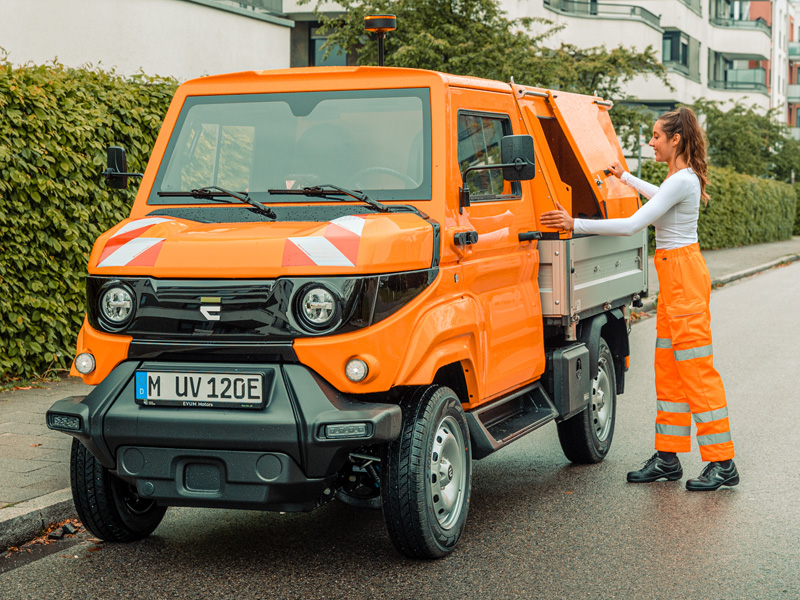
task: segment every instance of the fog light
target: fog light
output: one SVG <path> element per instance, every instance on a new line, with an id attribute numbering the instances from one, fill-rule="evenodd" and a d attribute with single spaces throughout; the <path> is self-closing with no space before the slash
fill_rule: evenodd
<path id="1" fill-rule="evenodd" d="M 325 434 L 327 438 L 358 438 L 367 437 L 367 423 L 347 423 L 345 424 L 325 425 Z"/>
<path id="2" fill-rule="evenodd" d="M 52 429 L 71 431 L 77 431 L 81 429 L 81 421 L 80 417 L 57 414 L 48 414 L 48 427 Z"/>
<path id="3" fill-rule="evenodd" d="M 75 358 L 74 366 L 79 373 L 86 375 L 91 373 L 95 370 L 96 364 L 94 357 L 89 353 L 81 353 Z"/>
<path id="4" fill-rule="evenodd" d="M 369 371 L 367 363 L 360 359 L 351 359 L 347 364 L 345 369 L 346 375 L 352 382 L 359 382 L 365 379 Z"/>

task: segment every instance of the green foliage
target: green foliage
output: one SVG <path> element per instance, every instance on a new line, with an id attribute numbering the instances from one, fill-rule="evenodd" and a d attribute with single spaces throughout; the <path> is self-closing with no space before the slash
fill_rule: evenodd
<path id="1" fill-rule="evenodd" d="M 793 235 L 800 236 L 800 183 L 796 183 L 793 185 L 797 201 L 797 208 L 795 216 L 794 226 L 793 231 Z"/>
<path id="2" fill-rule="evenodd" d="M 708 142 L 708 151 L 709 163 L 714 166 L 727 167 L 744 174 L 763 177 L 772 177 L 789 182 L 793 171 L 800 176 L 800 142 L 790 138 L 786 124 L 781 122 L 777 108 L 763 113 L 755 106 L 746 107 L 738 103 L 724 112 L 718 101 L 699 100 L 692 105 L 693 110 L 704 118 L 704 125 Z"/>
<path id="3" fill-rule="evenodd" d="M 730 169 L 711 166 L 709 170 L 709 183 L 706 190 L 710 197 L 707 207 L 701 204 L 698 223 L 698 239 L 702 249 L 714 249 L 777 241 L 790 238 L 796 222 L 796 203 L 795 188 L 783 182 L 762 179 L 737 173 Z M 642 178 L 657 185 L 666 177 L 667 168 L 665 163 L 648 162 L 642 164 Z"/>
<path id="4" fill-rule="evenodd" d="M 609 51 L 604 47 L 582 49 L 564 44 L 554 50 L 543 46 L 545 40 L 560 29 L 547 20 L 527 18 L 509 20 L 497 0 L 342 0 L 337 3 L 345 10 L 344 16 L 330 16 L 317 12 L 324 31 L 330 34 L 324 48 L 327 52 L 336 45 L 356 55 L 358 64 L 377 64 L 377 37 L 364 35 L 363 20 L 367 14 L 395 14 L 399 28 L 386 36 L 385 65 L 390 66 L 428 69 L 459 75 L 469 75 L 503 81 L 513 78 L 517 83 L 586 94 L 596 93 L 613 102 L 624 100 L 623 85 L 638 75 L 653 74 L 669 86 L 665 70 L 653 48 L 649 47 L 642 52 L 620 46 Z M 633 140 L 640 123 L 651 126 L 651 116 L 641 107 L 617 104 L 611 115 L 618 132 L 625 141 Z M 542 32 L 533 31 L 536 25 Z"/>
<path id="5" fill-rule="evenodd" d="M 84 316 L 84 279 L 89 255 L 95 239 L 105 230 L 127 216 L 135 191 L 108 191 L 99 175 L 105 167 L 105 147 L 119 144 L 129 151 L 129 170 L 142 172 L 176 85 L 173 80 L 139 75 L 127 80 L 107 71 L 67 68 L 59 64 L 12 66 L 0 49 L 0 138 L 0 380 L 34 376 L 47 370 L 67 367 L 74 352 L 77 333 Z"/>

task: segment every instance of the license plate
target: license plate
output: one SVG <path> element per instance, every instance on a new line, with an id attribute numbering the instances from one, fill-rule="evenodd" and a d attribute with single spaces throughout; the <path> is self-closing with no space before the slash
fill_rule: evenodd
<path id="1" fill-rule="evenodd" d="M 149 372 L 137 371 L 135 377 L 137 402 L 146 405 L 153 405 L 210 408 L 261 408 L 263 404 L 263 395 L 264 383 L 262 374 L 189 373 L 191 372 Z"/>

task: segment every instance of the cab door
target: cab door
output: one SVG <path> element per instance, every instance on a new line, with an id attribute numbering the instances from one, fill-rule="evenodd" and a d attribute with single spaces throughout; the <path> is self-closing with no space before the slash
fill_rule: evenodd
<path id="1" fill-rule="evenodd" d="M 457 217 L 458 229 L 477 232 L 477 242 L 461 247 L 464 287 L 478 302 L 483 317 L 481 378 L 483 394 L 472 403 L 477 405 L 538 378 L 544 370 L 544 357 L 541 312 L 537 281 L 538 257 L 535 241 L 520 242 L 518 234 L 536 230 L 530 183 L 504 181 L 501 169 L 471 171 L 467 176 L 471 202 Z M 457 136 L 458 175 L 473 166 L 501 163 L 501 140 L 504 135 L 524 133 L 513 96 L 506 93 L 455 88 L 450 91 L 454 106 L 451 131 Z"/>

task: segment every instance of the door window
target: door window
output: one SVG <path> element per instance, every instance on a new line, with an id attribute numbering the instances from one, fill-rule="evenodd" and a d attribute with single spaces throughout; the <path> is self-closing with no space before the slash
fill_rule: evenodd
<path id="1" fill-rule="evenodd" d="M 511 134 L 511 125 L 508 117 L 464 112 L 458 114 L 458 159 L 462 174 L 468 167 L 497 164 L 501 164 L 501 140 L 503 136 Z M 521 188 L 518 182 L 508 182 L 504 180 L 501 169 L 471 171 L 466 177 L 472 201 L 480 201 L 504 199 L 521 195 Z"/>

